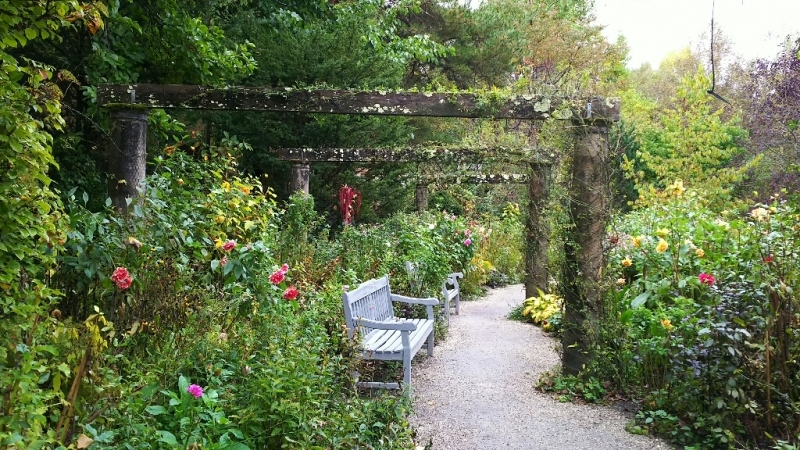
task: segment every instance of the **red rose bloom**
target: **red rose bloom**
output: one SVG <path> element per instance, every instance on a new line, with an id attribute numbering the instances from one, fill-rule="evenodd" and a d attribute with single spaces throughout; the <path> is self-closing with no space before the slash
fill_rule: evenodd
<path id="1" fill-rule="evenodd" d="M 124 290 L 129 288 L 132 283 L 132 278 L 128 271 L 125 267 L 117 267 L 112 274 L 110 278 L 116 285 L 119 289 Z"/>
<path id="2" fill-rule="evenodd" d="M 235 248 L 236 246 L 236 242 L 233 240 L 227 240 L 223 245 L 222 249 L 227 252 L 229 252 Z"/>
<path id="3" fill-rule="evenodd" d="M 282 270 L 277 270 L 270 275 L 269 280 L 271 283 L 276 285 L 280 283 L 284 280 L 285 276 L 284 272 L 280 271 Z"/>
<path id="4" fill-rule="evenodd" d="M 290 286 L 285 290 L 283 294 L 283 298 L 287 300 L 294 300 L 298 295 L 298 291 L 294 286 Z"/>

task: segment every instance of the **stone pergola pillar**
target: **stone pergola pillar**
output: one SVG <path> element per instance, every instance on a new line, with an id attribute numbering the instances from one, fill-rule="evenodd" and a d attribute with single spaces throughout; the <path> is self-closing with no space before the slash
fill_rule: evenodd
<path id="1" fill-rule="evenodd" d="M 108 158 L 110 177 L 108 190 L 112 203 L 117 210 L 126 213 L 128 205 L 127 200 L 140 195 L 138 189 L 145 179 L 146 159 L 147 125 L 148 110 L 141 107 L 122 107 L 111 109 L 111 140 L 108 150 Z"/>
<path id="2" fill-rule="evenodd" d="M 419 183 L 416 185 L 415 196 L 415 203 L 417 211 L 420 212 L 427 210 L 428 202 L 428 196 L 429 192 L 428 189 L 428 185 L 424 183 Z"/>
<path id="3" fill-rule="evenodd" d="M 572 227 L 566 238 L 565 249 L 564 297 L 565 307 L 562 338 L 563 354 L 563 373 L 576 374 L 593 359 L 590 350 L 592 342 L 596 339 L 600 320 L 603 315 L 603 292 L 601 285 L 606 259 L 603 247 L 609 215 L 610 200 L 607 125 L 605 121 L 577 124 L 570 191 L 570 211 Z"/>
<path id="4" fill-rule="evenodd" d="M 548 257 L 550 229 L 545 211 L 547 206 L 549 197 L 552 166 L 550 163 L 531 163 L 530 179 L 528 184 L 529 204 L 526 228 L 526 250 L 525 255 L 526 271 L 525 286 L 526 298 L 537 296 L 539 290 L 548 294 L 548 285 L 549 273 L 548 269 L 549 261 Z"/>
<path id="5" fill-rule="evenodd" d="M 291 178 L 290 191 L 293 193 L 300 191 L 307 195 L 309 194 L 310 168 L 310 164 L 306 163 L 294 163 L 291 167 Z"/>

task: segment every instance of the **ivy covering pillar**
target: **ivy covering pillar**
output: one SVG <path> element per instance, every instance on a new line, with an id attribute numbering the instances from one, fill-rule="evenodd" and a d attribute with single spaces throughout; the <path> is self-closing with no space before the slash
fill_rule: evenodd
<path id="1" fill-rule="evenodd" d="M 108 159 L 110 175 L 109 184 L 109 195 L 115 208 L 123 213 L 127 212 L 128 200 L 139 195 L 138 189 L 145 179 L 146 161 L 147 124 L 148 110 L 140 107 L 118 107 L 111 110 L 111 140 L 108 150 Z"/>
<path id="2" fill-rule="evenodd" d="M 545 211 L 550 193 L 551 167 L 550 163 L 531 163 L 531 172 L 528 186 L 529 204 L 526 228 L 526 249 L 525 258 L 526 268 L 525 289 L 527 298 L 538 296 L 538 290 L 547 293 L 549 276 L 548 267 L 549 262 L 548 258 L 550 229 Z"/>
<path id="3" fill-rule="evenodd" d="M 601 285 L 606 259 L 603 247 L 609 215 L 609 173 L 607 125 L 604 121 L 578 126 L 573 156 L 570 192 L 570 213 L 572 225 L 566 237 L 565 250 L 564 296 L 565 308 L 562 339 L 563 351 L 563 373 L 576 374 L 591 361 L 591 345 L 596 336 L 603 313 L 603 291 Z"/>

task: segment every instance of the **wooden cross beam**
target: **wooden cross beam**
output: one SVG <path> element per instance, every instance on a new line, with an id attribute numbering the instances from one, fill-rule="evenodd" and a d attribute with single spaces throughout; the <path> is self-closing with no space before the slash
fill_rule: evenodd
<path id="1" fill-rule="evenodd" d="M 148 108 L 290 112 L 336 114 L 419 116 L 544 120 L 550 118 L 605 122 L 619 120 L 620 104 L 618 99 L 608 99 L 595 97 L 579 101 L 573 99 L 526 95 L 518 95 L 500 99 L 482 98 L 480 94 L 468 93 L 443 93 L 419 92 L 326 90 L 256 87 L 235 87 L 215 88 L 191 85 L 127 84 L 101 84 L 98 88 L 98 105 L 109 107 L 141 107 Z"/>
<path id="2" fill-rule="evenodd" d="M 503 148 L 431 146 L 427 147 L 382 148 L 283 148 L 277 149 L 277 155 L 280 160 L 305 163 L 314 162 L 368 162 L 372 163 L 389 162 L 435 161 L 442 162 L 451 161 L 455 162 L 476 161 L 474 162 L 492 161 L 516 163 L 532 163 L 549 164 L 548 157 L 553 152 L 531 148 Z"/>
<path id="3" fill-rule="evenodd" d="M 524 184 L 528 182 L 530 178 L 527 174 L 511 173 L 507 174 L 471 174 L 467 175 L 461 174 L 443 174 L 435 176 L 424 176 L 417 178 L 417 182 L 425 183 L 444 182 L 454 184 Z"/>

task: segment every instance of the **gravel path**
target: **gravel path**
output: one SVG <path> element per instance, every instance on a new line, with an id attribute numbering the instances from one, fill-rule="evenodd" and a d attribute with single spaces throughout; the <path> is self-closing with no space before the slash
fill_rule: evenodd
<path id="1" fill-rule="evenodd" d="M 434 358 L 418 357 L 412 365 L 412 384 L 415 389 L 414 414 L 410 420 L 417 431 L 417 444 L 424 447 L 432 438 L 434 450 L 553 449 L 665 449 L 670 447 L 654 439 L 630 434 L 623 429 L 629 418 L 613 408 L 557 402 L 548 395 L 537 392 L 534 387 L 542 373 L 558 366 L 559 360 L 554 348 L 554 340 L 532 325 L 508 320 L 507 313 L 525 299 L 522 284 L 490 291 L 487 297 L 477 301 L 461 302 L 461 315 L 451 315 L 451 325 L 445 342 L 435 348 Z"/>

